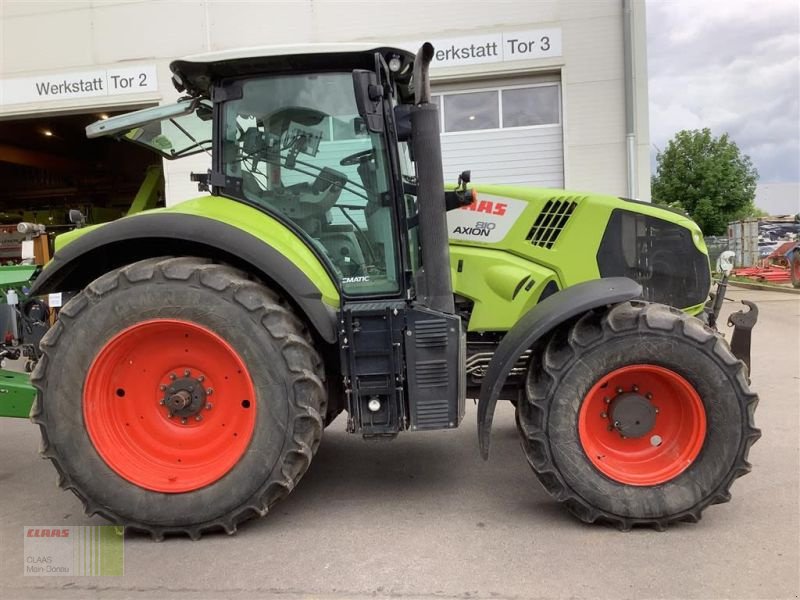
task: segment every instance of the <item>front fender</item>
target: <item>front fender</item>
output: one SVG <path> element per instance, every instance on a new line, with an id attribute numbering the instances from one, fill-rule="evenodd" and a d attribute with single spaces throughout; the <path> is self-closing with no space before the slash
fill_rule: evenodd
<path id="1" fill-rule="evenodd" d="M 150 257 L 191 255 L 211 258 L 228 262 L 274 284 L 303 312 L 322 339 L 330 343 L 336 342 L 336 321 L 335 310 L 339 297 L 330 277 L 317 260 L 310 277 L 308 263 L 312 254 L 299 238 L 294 236 L 295 249 L 285 247 L 292 240 L 271 244 L 269 234 L 273 233 L 275 238 L 286 238 L 285 227 L 254 209 L 247 209 L 253 212 L 249 228 L 190 213 L 173 211 L 153 211 L 122 219 L 94 228 L 60 248 L 36 280 L 31 291 L 32 296 L 58 291 L 80 290 L 102 274 L 119 267 Z M 253 223 L 263 224 L 260 231 Z"/>
<path id="2" fill-rule="evenodd" d="M 478 431 L 480 451 L 483 458 L 488 460 L 491 428 L 497 400 L 508 376 L 519 357 L 537 341 L 559 325 L 592 309 L 615 304 L 639 297 L 642 291 L 641 286 L 633 280 L 622 277 L 593 280 L 577 284 L 550 296 L 529 310 L 502 339 L 495 352 L 489 365 L 481 387 L 478 408 Z"/>

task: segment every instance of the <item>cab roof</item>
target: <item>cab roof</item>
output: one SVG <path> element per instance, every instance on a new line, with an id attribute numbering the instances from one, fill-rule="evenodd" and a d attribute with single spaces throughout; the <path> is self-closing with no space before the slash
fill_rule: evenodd
<path id="1" fill-rule="evenodd" d="M 258 74 L 274 73 L 347 70 L 358 69 L 374 69 L 374 54 L 380 51 L 387 63 L 393 57 L 399 57 L 403 63 L 398 72 L 410 76 L 412 71 L 414 53 L 406 49 L 384 46 L 377 46 L 373 43 L 323 43 L 325 44 L 277 45 L 228 50 L 192 56 L 171 62 L 170 68 L 173 73 L 173 82 L 180 93 L 184 91 L 196 96 L 207 96 L 212 83 L 220 79 Z"/>

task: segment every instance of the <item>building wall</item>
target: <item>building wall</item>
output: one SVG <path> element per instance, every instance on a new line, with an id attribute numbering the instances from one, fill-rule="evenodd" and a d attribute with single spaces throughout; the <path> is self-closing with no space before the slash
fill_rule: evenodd
<path id="1" fill-rule="evenodd" d="M 221 2 L 209 0 L 58 1 L 0 0 L 0 79 L 26 78 L 53 73 L 147 65 L 156 66 L 159 89 L 139 93 L 8 105 L 0 88 L 0 117 L 171 101 L 177 96 L 170 84 L 168 62 L 175 57 L 239 47 L 312 42 L 369 41 L 397 44 L 493 33 L 560 28 L 562 43 L 562 55 L 529 60 L 439 68 L 433 72 L 435 82 L 464 81 L 476 78 L 559 72 L 562 80 L 565 187 L 623 195 L 627 193 L 622 28 L 622 0 L 463 2 L 374 1 L 345 3 L 333 0 L 300 0 L 289 2 Z M 635 72 L 638 198 L 649 199 L 649 179 L 646 65 L 643 0 L 634 1 Z M 197 193 L 185 179 L 187 171 L 203 169 L 203 157 L 193 163 L 167 166 L 168 197 L 172 200 Z"/>

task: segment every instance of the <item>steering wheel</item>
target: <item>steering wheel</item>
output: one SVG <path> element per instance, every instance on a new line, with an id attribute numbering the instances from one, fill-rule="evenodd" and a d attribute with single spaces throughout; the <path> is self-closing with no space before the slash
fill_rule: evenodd
<path id="1" fill-rule="evenodd" d="M 365 150 L 352 154 L 341 159 L 339 164 L 342 166 L 350 166 L 357 165 L 370 159 L 374 157 L 374 149 L 370 148 L 370 149 Z"/>

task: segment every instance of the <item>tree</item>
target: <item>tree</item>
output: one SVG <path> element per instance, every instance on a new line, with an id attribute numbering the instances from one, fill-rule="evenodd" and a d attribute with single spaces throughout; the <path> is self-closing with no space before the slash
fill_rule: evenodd
<path id="1" fill-rule="evenodd" d="M 749 157 L 741 153 L 737 145 L 725 134 L 716 139 L 708 128 L 700 130 L 681 130 L 669 141 L 665 150 L 657 154 L 657 174 L 652 177 L 652 194 L 654 203 L 685 210 L 706 235 L 723 235 L 729 222 L 756 215 L 757 210 L 753 202 L 758 178 L 758 174 Z"/>

